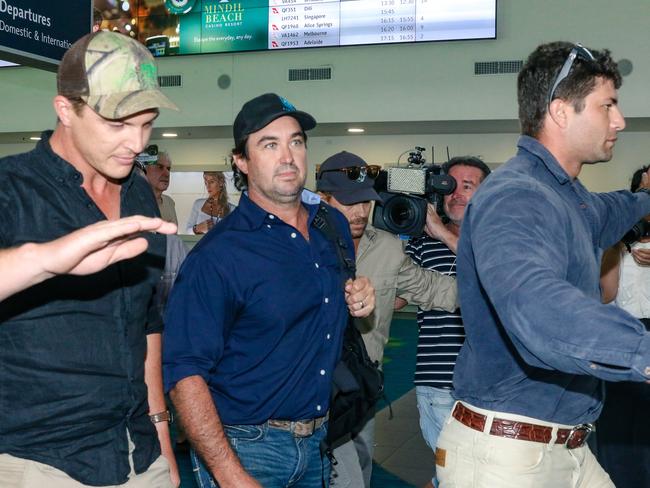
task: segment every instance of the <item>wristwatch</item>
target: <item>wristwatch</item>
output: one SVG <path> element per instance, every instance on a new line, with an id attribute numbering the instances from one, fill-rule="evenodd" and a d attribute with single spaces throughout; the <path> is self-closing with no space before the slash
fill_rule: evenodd
<path id="1" fill-rule="evenodd" d="M 152 423 L 167 422 L 172 423 L 173 421 L 173 416 L 172 414 L 169 410 L 165 410 L 165 411 L 154 414 L 153 414 L 149 416 Z"/>

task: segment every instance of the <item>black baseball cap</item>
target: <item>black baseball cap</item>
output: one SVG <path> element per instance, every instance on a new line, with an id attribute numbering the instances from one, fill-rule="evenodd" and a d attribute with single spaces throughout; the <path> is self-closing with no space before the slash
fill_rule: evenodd
<path id="1" fill-rule="evenodd" d="M 349 152 L 343 151 L 329 157 L 320 165 L 316 180 L 317 190 L 331 194 L 341 203 L 345 205 L 352 205 L 357 203 L 375 200 L 382 202 L 378 194 L 374 189 L 374 180 L 364 174 L 355 180 L 351 180 L 344 171 L 330 171 L 345 168 L 357 167 L 361 168 L 369 166 L 361 157 Z"/>
<path id="2" fill-rule="evenodd" d="M 273 93 L 266 93 L 255 98 L 245 103 L 235 119 L 233 126 L 233 134 L 236 146 L 250 134 L 262 129 L 275 120 L 283 116 L 290 116 L 296 119 L 304 132 L 313 129 L 316 125 L 316 120 L 309 114 L 305 112 L 297 110 L 296 107 L 283 97 Z"/>

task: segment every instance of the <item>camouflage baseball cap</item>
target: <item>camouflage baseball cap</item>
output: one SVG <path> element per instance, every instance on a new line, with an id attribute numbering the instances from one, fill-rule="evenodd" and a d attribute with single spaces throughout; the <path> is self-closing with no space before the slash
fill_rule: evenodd
<path id="1" fill-rule="evenodd" d="M 157 70 L 153 57 L 145 46 L 125 35 L 106 31 L 99 31 L 87 35 L 75 42 L 65 54 L 60 64 L 57 75 L 58 94 L 70 98 L 81 97 L 97 114 L 109 119 L 120 119 L 148 109 L 161 108 L 179 109 L 161 92 L 157 78 Z"/>

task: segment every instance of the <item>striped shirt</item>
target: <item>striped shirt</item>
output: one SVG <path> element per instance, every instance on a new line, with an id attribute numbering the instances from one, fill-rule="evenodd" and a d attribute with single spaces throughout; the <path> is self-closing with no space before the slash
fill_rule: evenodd
<path id="1" fill-rule="evenodd" d="M 453 372 L 457 357 L 465 338 L 464 329 L 459 309 L 452 313 L 437 309 L 426 311 L 418 308 L 417 316 L 418 328 L 418 340 L 415 376 L 414 383 L 419 386 L 428 386 L 440 388 L 452 388 Z M 427 269 L 435 270 L 445 275 L 456 276 L 456 255 L 443 243 L 428 236 L 410 239 L 405 252 L 412 257 L 415 263 Z"/>

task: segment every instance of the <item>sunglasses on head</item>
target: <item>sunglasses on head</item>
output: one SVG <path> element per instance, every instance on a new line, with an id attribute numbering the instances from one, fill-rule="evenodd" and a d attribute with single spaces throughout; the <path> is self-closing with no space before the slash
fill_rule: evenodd
<path id="1" fill-rule="evenodd" d="M 367 176 L 372 179 L 376 179 L 379 174 L 381 167 L 377 165 L 369 165 L 362 167 L 357 166 L 331 169 L 321 171 L 319 175 L 319 179 L 322 178 L 322 175 L 327 172 L 344 172 L 348 178 L 353 181 L 364 181 Z"/>
<path id="2" fill-rule="evenodd" d="M 578 43 L 573 47 L 558 74 L 553 84 L 548 96 L 548 105 L 553 101 L 555 92 L 560 83 L 567 77 L 576 59 L 579 58 L 589 62 L 595 62 L 596 60 L 592 53 L 587 49 Z"/>

